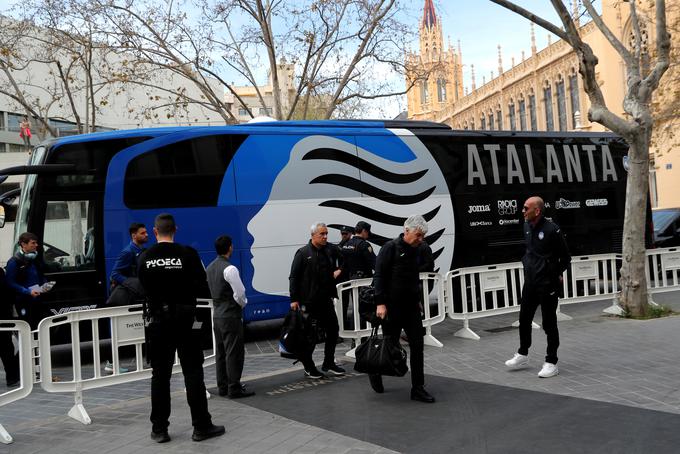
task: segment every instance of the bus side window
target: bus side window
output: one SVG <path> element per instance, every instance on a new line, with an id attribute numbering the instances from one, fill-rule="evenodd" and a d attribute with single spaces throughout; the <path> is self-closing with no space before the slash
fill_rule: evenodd
<path id="1" fill-rule="evenodd" d="M 88 216 L 92 209 L 91 202 L 86 200 L 78 201 L 48 201 L 45 213 L 45 222 L 43 238 L 43 256 L 47 271 L 77 271 L 89 269 L 94 269 L 94 227 L 91 223 L 92 216 Z"/>

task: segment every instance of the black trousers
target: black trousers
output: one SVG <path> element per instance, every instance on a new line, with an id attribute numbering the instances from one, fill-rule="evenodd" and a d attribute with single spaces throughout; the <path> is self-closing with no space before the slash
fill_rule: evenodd
<path id="1" fill-rule="evenodd" d="M 244 363 L 244 338 L 243 323 L 241 318 L 232 317 L 230 318 L 213 318 L 213 329 L 216 341 L 216 376 L 219 393 L 223 395 L 236 393 L 240 391 L 241 387 L 241 379 Z"/>
<path id="2" fill-rule="evenodd" d="M 148 352 L 152 368 L 151 391 L 151 416 L 152 430 L 157 433 L 168 429 L 171 410 L 170 383 L 176 350 L 179 357 L 185 384 L 187 401 L 190 407 L 193 426 L 201 430 L 213 424 L 208 410 L 203 370 L 204 355 L 201 346 L 201 329 L 192 329 L 193 317 L 176 321 L 153 322 L 147 328 Z"/>
<path id="3" fill-rule="evenodd" d="M 339 326 L 333 303 L 330 301 L 319 304 L 314 304 L 306 306 L 307 312 L 310 318 L 316 320 L 326 334 L 326 338 L 324 346 L 324 358 L 323 365 L 328 366 L 333 365 L 337 340 L 339 332 Z M 312 356 L 313 351 L 304 357 L 299 358 L 306 370 L 316 367 L 315 366 Z"/>
<path id="4" fill-rule="evenodd" d="M 557 291 L 549 288 L 534 287 L 525 283 L 522 293 L 519 322 L 520 347 L 517 352 L 523 355 L 527 355 L 532 342 L 532 323 L 536 310 L 540 305 L 542 316 L 542 326 L 547 336 L 547 347 L 545 361 L 554 364 L 558 362 L 557 352 L 559 345 L 559 334 L 556 313 L 558 302 L 558 296 Z"/>
<path id="5" fill-rule="evenodd" d="M 420 311 L 417 306 L 407 309 L 396 309 L 388 306 L 387 315 L 387 319 L 383 324 L 383 334 L 390 336 L 398 341 L 402 329 L 404 330 L 408 339 L 410 354 L 410 364 L 412 387 L 424 386 L 424 331 Z"/>
<path id="6" fill-rule="evenodd" d="M 20 378 L 20 370 L 19 357 L 14 352 L 14 347 L 12 341 L 12 333 L 9 331 L 2 331 L 0 334 L 0 358 L 2 361 L 6 377 L 6 381 L 8 385 L 17 382 Z"/>

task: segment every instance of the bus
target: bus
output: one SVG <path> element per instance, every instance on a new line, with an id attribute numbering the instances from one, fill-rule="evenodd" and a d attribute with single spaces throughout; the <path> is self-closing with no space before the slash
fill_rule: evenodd
<path id="1" fill-rule="evenodd" d="M 42 302 L 38 317 L 102 306 L 107 298 L 111 268 L 121 249 L 129 242 L 128 227 L 133 221 L 151 226 L 157 213 L 173 213 L 178 223 L 177 241 L 194 247 L 207 265 L 214 257 L 213 241 L 220 234 L 229 234 L 234 239 L 233 263 L 240 269 L 249 301 L 244 314 L 245 322 L 282 318 L 289 309 L 288 278 L 294 251 L 309 240 L 311 224 L 321 221 L 329 226 L 331 242 L 338 242 L 340 227 L 364 220 L 373 225 L 371 241 L 376 248 L 400 234 L 406 216 L 421 213 L 430 224 L 426 240 L 432 248 L 439 273 L 458 268 L 518 261 L 523 252 L 521 206 L 527 197 L 538 194 L 546 201 L 546 214 L 563 227 L 572 255 L 620 252 L 625 198 L 627 143 L 610 133 L 490 131 L 459 131 L 439 123 L 408 121 L 276 121 L 231 126 L 155 128 L 87 134 L 48 141 L 35 148 L 28 165 L 0 170 L 0 175 L 25 174 L 16 216 L 14 237 L 27 230 L 41 237 L 40 255 L 48 280 L 58 283 Z"/>

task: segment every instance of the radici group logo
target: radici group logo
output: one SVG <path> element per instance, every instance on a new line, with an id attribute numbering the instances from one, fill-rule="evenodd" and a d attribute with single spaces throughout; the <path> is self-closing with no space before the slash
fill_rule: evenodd
<path id="1" fill-rule="evenodd" d="M 498 200 L 497 203 L 498 215 L 515 215 L 517 212 L 517 200 Z"/>

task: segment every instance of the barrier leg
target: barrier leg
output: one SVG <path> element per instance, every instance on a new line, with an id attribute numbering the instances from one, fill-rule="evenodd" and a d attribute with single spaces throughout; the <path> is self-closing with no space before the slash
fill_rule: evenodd
<path id="1" fill-rule="evenodd" d="M 611 315 L 621 316 L 625 313 L 623 309 L 619 304 L 618 300 L 618 296 L 615 296 L 612 301 L 612 305 L 609 307 L 603 310 L 604 313 L 613 314 Z"/>
<path id="2" fill-rule="evenodd" d="M 540 329 L 541 327 L 540 325 L 533 321 L 532 322 L 532 328 L 535 329 Z M 511 326 L 515 327 L 519 327 L 519 320 L 513 322 Z"/>
<path id="3" fill-rule="evenodd" d="M 0 442 L 4 444 L 9 444 L 13 442 L 13 439 L 10 434 L 6 431 L 4 427 L 0 424 Z"/>
<path id="4" fill-rule="evenodd" d="M 360 342 L 356 342 L 355 347 L 352 348 L 345 353 L 345 356 L 352 358 L 356 358 L 356 349 Z"/>
<path id="5" fill-rule="evenodd" d="M 79 383 L 76 384 L 77 387 L 76 392 L 74 397 L 75 403 L 73 407 L 68 411 L 68 416 L 86 425 L 90 425 L 92 421 L 82 403 L 82 385 Z"/>
<path id="6" fill-rule="evenodd" d="M 454 335 L 454 336 L 473 340 L 479 340 L 480 336 L 476 334 L 473 330 L 470 329 L 469 325 L 469 321 L 470 320 L 466 319 L 462 322 L 464 322 L 464 327 L 457 331 Z"/>
<path id="7" fill-rule="evenodd" d="M 569 316 L 568 315 L 561 312 L 561 304 L 558 304 L 558 306 L 556 312 L 556 317 L 557 321 L 564 321 L 573 320 L 573 317 Z"/>
<path id="8" fill-rule="evenodd" d="M 653 301 L 651 292 L 648 291 L 647 296 L 648 304 L 652 306 L 659 307 L 659 304 Z"/>
<path id="9" fill-rule="evenodd" d="M 426 333 L 424 337 L 424 345 L 432 346 L 437 347 L 443 347 L 443 344 L 434 337 L 431 333 L 431 326 L 426 327 Z"/>

